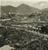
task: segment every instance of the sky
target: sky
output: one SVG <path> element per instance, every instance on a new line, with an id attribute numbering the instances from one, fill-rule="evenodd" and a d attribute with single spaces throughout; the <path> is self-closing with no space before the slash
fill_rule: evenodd
<path id="1" fill-rule="evenodd" d="M 41 9 L 48 8 L 48 0 L 0 0 L 0 5 L 4 6 L 7 5 L 11 5 L 15 7 L 19 6 L 21 4 L 26 4 L 30 6 L 35 7 Z"/>

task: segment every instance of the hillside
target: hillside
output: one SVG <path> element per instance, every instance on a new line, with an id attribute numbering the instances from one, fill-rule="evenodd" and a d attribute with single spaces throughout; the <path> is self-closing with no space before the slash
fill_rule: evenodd
<path id="1" fill-rule="evenodd" d="M 7 13 L 8 15 L 8 12 L 12 11 L 17 13 L 18 14 L 29 14 L 34 13 L 40 11 L 39 9 L 32 7 L 29 6 L 25 4 L 22 4 L 17 7 L 9 6 L 11 5 L 5 6 L 1 6 L 2 13 Z"/>
<path id="2" fill-rule="evenodd" d="M 18 6 L 17 9 L 17 13 L 24 14 L 29 14 L 34 13 L 40 11 L 39 9 L 32 7 L 29 6 L 25 4 L 22 4 Z"/>
<path id="3" fill-rule="evenodd" d="M 48 8 L 44 8 L 46 9 L 43 9 L 43 11 L 48 11 Z"/>
<path id="4" fill-rule="evenodd" d="M 4 13 L 8 14 L 10 11 L 14 11 L 15 13 L 16 8 L 12 6 L 8 5 L 9 6 L 1 6 L 1 12 Z"/>

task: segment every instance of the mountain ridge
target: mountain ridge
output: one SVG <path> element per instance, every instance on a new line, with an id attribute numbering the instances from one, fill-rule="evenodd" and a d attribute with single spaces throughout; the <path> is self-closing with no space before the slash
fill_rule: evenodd
<path id="1" fill-rule="evenodd" d="M 9 11 L 13 11 L 20 14 L 29 14 L 34 13 L 40 11 L 39 9 L 35 8 L 25 4 L 22 4 L 17 7 L 11 6 L 10 5 L 6 6 L 1 6 L 1 10 L 5 13 L 9 13 Z"/>
<path id="2" fill-rule="evenodd" d="M 39 9 L 35 8 L 25 4 L 22 4 L 18 6 L 17 9 L 18 14 L 19 13 L 23 12 L 21 13 L 25 14 L 29 14 L 34 13 L 40 11 Z M 35 11 L 34 12 L 34 10 L 35 10 Z M 18 11 L 19 11 L 20 12 L 18 12 Z"/>

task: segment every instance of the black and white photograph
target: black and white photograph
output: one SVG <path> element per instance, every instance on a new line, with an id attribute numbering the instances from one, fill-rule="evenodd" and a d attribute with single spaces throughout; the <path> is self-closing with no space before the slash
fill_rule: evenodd
<path id="1" fill-rule="evenodd" d="M 0 50 L 48 50 L 48 0 L 0 0 Z"/>

